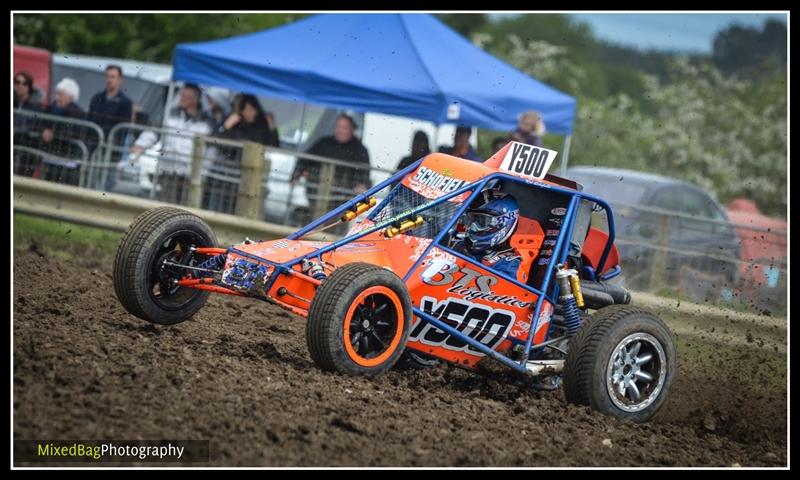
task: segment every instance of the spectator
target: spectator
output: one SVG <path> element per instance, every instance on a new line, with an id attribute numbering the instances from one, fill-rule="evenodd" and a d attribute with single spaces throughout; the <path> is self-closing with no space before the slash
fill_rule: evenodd
<path id="1" fill-rule="evenodd" d="M 173 203 L 184 203 L 188 192 L 188 180 L 191 167 L 191 159 L 193 148 L 193 135 L 207 135 L 211 133 L 211 120 L 207 113 L 202 110 L 201 102 L 202 92 L 198 86 L 193 84 L 185 84 L 181 89 L 179 95 L 179 105 L 171 110 L 165 123 L 165 127 L 173 132 L 164 134 L 161 140 L 161 153 L 159 157 L 159 192 L 158 199 Z M 131 153 L 134 157 L 150 147 L 154 146 L 159 139 L 157 134 L 149 130 L 142 133 L 131 148 Z"/>
<path id="2" fill-rule="evenodd" d="M 33 77 L 29 72 L 21 71 L 14 75 L 14 109 L 26 110 L 34 112 L 42 112 L 42 106 L 36 99 L 34 93 L 35 91 Z M 38 148 L 39 144 L 39 129 L 37 117 L 14 113 L 13 118 L 13 144 L 17 146 Z M 14 173 L 19 175 L 32 176 L 39 167 L 41 162 L 41 157 L 15 148 L 14 153 Z"/>
<path id="3" fill-rule="evenodd" d="M 253 142 L 274 147 L 279 147 L 279 136 L 272 114 L 264 111 L 257 97 L 247 94 L 237 96 L 235 112 L 228 117 L 220 128 L 219 137 L 240 142 Z M 213 160 L 211 167 L 216 176 L 206 178 L 202 203 L 203 208 L 216 211 L 235 213 L 236 200 L 238 193 L 238 180 L 242 148 L 223 145 L 217 145 L 209 155 Z"/>
<path id="4" fill-rule="evenodd" d="M 222 125 L 220 137 L 241 141 L 250 141 L 273 147 L 279 147 L 279 136 L 272 113 L 265 113 L 258 99 L 252 95 L 243 95 L 238 102 L 236 111 L 229 116 Z"/>
<path id="5" fill-rule="evenodd" d="M 36 111 L 41 111 L 42 107 L 36 98 L 33 77 L 29 72 L 21 71 L 14 76 L 14 108 Z"/>
<path id="6" fill-rule="evenodd" d="M 122 68 L 116 65 L 108 65 L 105 70 L 105 80 L 106 88 L 92 97 L 89 105 L 88 120 L 98 125 L 102 131 L 109 145 L 113 146 L 110 159 L 113 164 L 118 164 L 124 149 L 124 142 L 126 135 L 117 135 L 113 138 L 109 137 L 111 131 L 114 126 L 123 122 L 130 122 L 132 118 L 132 102 L 121 90 L 123 79 Z M 108 191 L 112 191 L 116 179 L 115 175 L 108 173 L 104 187 Z M 91 135 L 87 140 L 90 151 L 96 150 L 98 139 Z"/>
<path id="7" fill-rule="evenodd" d="M 33 92 L 35 92 L 32 75 L 25 71 L 21 71 L 14 76 L 14 109 L 27 110 L 40 113 L 43 109 L 42 105 L 34 98 Z M 15 144 L 20 144 L 29 145 L 29 137 L 32 132 L 36 130 L 36 121 L 35 117 L 19 115 L 14 115 L 14 124 Z"/>
<path id="8" fill-rule="evenodd" d="M 225 121 L 228 117 L 231 109 L 231 105 L 227 91 L 221 88 L 216 87 L 212 87 L 205 90 L 207 102 L 209 107 L 209 113 L 212 123 L 212 132 L 220 132 Z"/>
<path id="9" fill-rule="evenodd" d="M 423 157 L 431 153 L 429 143 L 429 139 L 426 133 L 420 130 L 417 130 L 413 137 L 410 155 L 403 158 L 396 169 L 399 171 L 407 167 Z"/>
<path id="10" fill-rule="evenodd" d="M 510 134 L 509 141 L 516 141 L 527 144 L 542 147 L 542 138 L 546 131 L 545 126 L 540 114 L 535 111 L 528 111 L 519 116 L 518 126 L 516 130 Z"/>
<path id="11" fill-rule="evenodd" d="M 132 118 L 132 101 L 122 92 L 121 87 L 123 80 L 123 76 L 121 67 L 114 65 L 107 65 L 105 72 L 105 79 L 106 89 L 94 95 L 90 101 L 88 119 L 93 122 L 99 125 L 107 138 L 110 131 L 116 124 L 123 122 L 130 122 Z"/>
<path id="12" fill-rule="evenodd" d="M 454 143 L 452 147 L 442 147 L 438 150 L 443 153 L 462 158 L 478 162 L 484 161 L 477 154 L 473 148 L 469 143 L 469 139 L 471 134 L 471 127 L 459 126 L 456 130 L 454 137 Z"/>
<path id="13" fill-rule="evenodd" d="M 508 143 L 509 140 L 505 138 L 501 137 L 497 137 L 492 141 L 492 145 L 491 149 L 492 153 L 493 154 L 497 152 L 504 146 Z"/>
<path id="14" fill-rule="evenodd" d="M 88 150 L 85 143 L 86 131 L 85 127 L 68 121 L 62 122 L 47 120 L 42 135 L 42 150 L 54 153 L 59 159 L 51 159 L 43 177 L 47 180 L 52 180 L 77 185 L 79 181 L 79 174 L 80 164 L 66 159 L 77 159 L 88 160 Z M 72 78 L 64 78 L 56 85 L 54 99 L 48 109 L 48 114 L 82 121 L 86 119 L 86 114 L 77 104 L 80 90 L 78 85 Z"/>
<path id="15" fill-rule="evenodd" d="M 346 114 L 341 114 L 336 118 L 334 135 L 321 138 L 306 152 L 314 155 L 341 160 L 366 167 L 370 166 L 368 151 L 354 134 L 357 126 L 353 118 Z M 337 166 L 335 170 L 336 185 L 351 190 L 356 194 L 362 193 L 370 187 L 369 170 Z M 306 178 L 309 183 L 318 183 L 320 170 L 319 162 L 301 158 L 298 162 L 293 177 L 294 182 L 302 176 Z"/>
<path id="16" fill-rule="evenodd" d="M 87 116 L 86 112 L 76 103 L 79 99 L 79 94 L 80 90 L 78 84 L 72 79 L 67 77 L 61 80 L 55 87 L 55 96 L 49 107 L 48 113 L 58 116 L 80 120 L 85 120 Z M 78 141 L 82 141 L 84 136 L 82 127 L 73 124 L 72 126 L 62 127 L 59 137 L 66 139 Z M 49 122 L 42 134 L 43 143 L 51 143 L 54 139 L 54 134 L 55 122 Z"/>

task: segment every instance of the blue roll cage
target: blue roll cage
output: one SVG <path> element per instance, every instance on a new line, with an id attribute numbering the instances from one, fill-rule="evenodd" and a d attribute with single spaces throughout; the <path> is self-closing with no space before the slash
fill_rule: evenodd
<path id="1" fill-rule="evenodd" d="M 532 342 L 536 331 L 543 302 L 546 297 L 553 305 L 557 303 L 559 285 L 554 284 L 550 294 L 545 293 L 550 289 L 553 265 L 564 264 L 569 251 L 568 239 L 572 238 L 579 202 L 583 199 L 596 203 L 607 212 L 608 238 L 596 272 L 601 274 L 615 238 L 615 227 L 611 208 L 608 203 L 593 195 L 500 172 L 495 172 L 421 206 L 404 212 L 361 231 L 345 237 L 316 250 L 279 264 L 232 247 L 227 250 L 237 255 L 274 266 L 275 272 L 267 282 L 266 291 L 270 289 L 279 274 L 291 270 L 292 266 L 323 254 L 388 226 L 415 213 L 423 211 L 470 191 L 470 195 L 448 221 L 446 225 L 433 239 L 403 278 L 405 282 L 416 272 L 421 262 L 427 255 L 431 248 L 436 247 L 473 264 L 477 264 L 474 260 L 441 244 L 442 240 L 476 197 L 490 181 L 500 179 L 524 184 L 532 188 L 543 188 L 569 196 L 570 200 L 564 217 L 565 221 L 559 233 L 548 267 L 550 274 L 546 275 L 540 288 L 535 288 L 498 273 L 504 279 L 538 296 L 521 360 L 515 360 L 460 332 L 445 322 L 416 307 L 412 309 L 414 315 L 468 344 L 477 350 L 519 372 L 527 373 L 526 363 L 530 357 L 531 351 L 545 346 L 545 342 L 533 347 Z M 341 205 L 287 237 L 290 241 L 299 239 L 334 218 L 338 218 L 357 204 L 368 200 L 370 196 L 397 182 L 416 169 L 424 159 L 424 157 L 375 186 Z M 375 207 L 377 212 L 386 202 L 391 200 L 391 194 Z M 550 329 L 548 324 L 547 338 Z"/>

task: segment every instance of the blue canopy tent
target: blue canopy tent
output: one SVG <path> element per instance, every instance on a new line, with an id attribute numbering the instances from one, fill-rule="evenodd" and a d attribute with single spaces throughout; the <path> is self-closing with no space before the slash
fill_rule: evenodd
<path id="1" fill-rule="evenodd" d="M 382 113 L 429 121 L 435 124 L 457 123 L 495 130 L 512 130 L 516 125 L 518 115 L 527 110 L 536 110 L 541 113 L 549 132 L 568 135 L 564 153 L 565 161 L 576 110 L 574 98 L 536 80 L 480 49 L 429 14 L 321 14 L 269 30 L 214 41 L 177 45 L 173 62 L 173 80 L 210 85 L 293 101 L 366 112 Z"/>

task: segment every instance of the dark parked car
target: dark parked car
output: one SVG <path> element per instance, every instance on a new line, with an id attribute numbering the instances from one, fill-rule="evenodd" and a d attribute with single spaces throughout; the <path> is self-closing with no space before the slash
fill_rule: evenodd
<path id="1" fill-rule="evenodd" d="M 628 263 L 623 265 L 626 282 L 632 288 L 670 287 L 684 291 L 690 290 L 701 298 L 713 292 L 718 296 L 723 289 L 733 287 L 738 279 L 739 269 L 736 261 L 740 259 L 740 240 L 724 209 L 709 193 L 694 185 L 668 177 L 629 170 L 601 167 L 573 167 L 568 170 L 568 177 L 583 185 L 584 190 L 607 200 L 615 210 L 616 232 Z M 668 247 L 667 255 L 654 255 L 660 245 Z M 680 215 L 659 214 L 651 209 L 673 212 Z"/>

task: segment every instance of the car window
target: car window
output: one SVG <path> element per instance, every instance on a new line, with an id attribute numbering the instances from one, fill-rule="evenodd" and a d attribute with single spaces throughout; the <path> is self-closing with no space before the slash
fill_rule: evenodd
<path id="1" fill-rule="evenodd" d="M 671 211 L 682 211 L 680 199 L 682 192 L 678 189 L 667 187 L 659 190 L 654 194 L 650 202 L 653 207 Z"/>
<path id="2" fill-rule="evenodd" d="M 705 218 L 722 219 L 721 215 L 713 201 L 708 195 L 693 190 L 685 189 L 682 193 L 681 197 L 683 206 L 682 211 L 689 215 L 700 216 Z"/>

